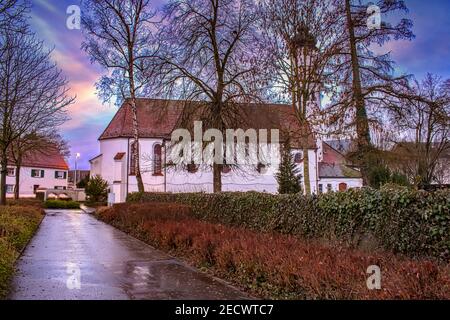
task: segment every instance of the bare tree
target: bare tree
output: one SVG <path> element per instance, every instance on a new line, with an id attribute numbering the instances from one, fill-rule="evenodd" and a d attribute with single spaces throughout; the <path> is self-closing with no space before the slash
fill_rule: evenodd
<path id="1" fill-rule="evenodd" d="M 166 21 L 160 30 L 159 39 L 161 46 L 160 60 L 162 65 L 160 70 L 162 94 L 172 97 L 176 96 L 187 103 L 183 116 L 185 126 L 192 118 L 192 114 L 203 121 L 204 129 L 212 128 L 217 129 L 224 134 L 227 128 L 239 127 L 245 120 L 245 104 L 254 101 L 259 101 L 260 94 L 264 87 L 264 82 L 256 75 L 266 67 L 260 61 L 257 47 L 253 45 L 255 41 L 257 14 L 252 0 L 235 1 L 231 0 L 172 0 L 164 9 Z M 222 189 L 222 163 L 213 163 L 213 191 L 219 193 Z"/>
<path id="2" fill-rule="evenodd" d="M 0 28 L 6 30 L 6 29 L 13 30 L 17 32 L 24 32 L 27 30 L 27 26 L 25 22 L 25 14 L 28 10 L 29 6 L 29 2 L 25 0 L 0 0 Z"/>
<path id="3" fill-rule="evenodd" d="M 90 56 L 92 61 L 96 62 L 111 72 L 97 83 L 97 89 L 105 102 L 115 97 L 117 103 L 128 102 L 132 110 L 133 122 L 133 131 L 134 145 L 139 146 L 139 127 L 136 100 L 148 84 L 149 74 L 152 69 L 152 58 L 157 50 L 153 45 L 151 29 L 154 24 L 155 13 L 151 6 L 150 0 L 82 0 L 83 12 L 82 21 L 83 29 L 86 39 L 81 46 Z M 134 162 L 133 164 L 139 192 L 144 192 L 144 186 L 141 173 L 139 148 L 132 148 Z"/>
<path id="4" fill-rule="evenodd" d="M 61 72 L 50 59 L 51 52 L 45 49 L 43 43 L 37 40 L 33 34 L 22 33 L 9 29 L 2 29 L 0 33 L 0 42 L 2 46 L 2 60 L 0 66 L 0 120 L 2 124 L 0 131 L 1 179 L 1 193 L 0 204 L 6 204 L 6 175 L 8 163 L 8 151 L 13 143 L 30 132 L 38 132 L 42 134 L 55 131 L 58 126 L 67 120 L 65 109 L 74 99 L 68 97 L 67 81 L 62 77 Z"/>
<path id="5" fill-rule="evenodd" d="M 393 63 L 389 54 L 376 55 L 373 50 L 374 45 L 382 45 L 391 40 L 406 39 L 411 39 L 415 36 L 411 33 L 412 22 L 407 19 L 402 19 L 395 25 L 388 22 L 386 16 L 389 14 L 407 12 L 407 8 L 403 0 L 380 0 L 375 3 L 380 10 L 381 22 L 379 26 L 372 27 L 368 25 L 369 16 L 368 11 L 368 5 L 360 1 L 346 0 L 339 0 L 339 11 L 344 19 L 342 33 L 343 37 L 342 42 L 345 46 L 341 53 L 336 56 L 336 63 L 340 65 L 341 89 L 336 99 L 337 103 L 333 106 L 337 108 L 341 120 L 356 133 L 357 141 L 357 150 L 354 157 L 361 168 L 364 184 L 368 184 L 368 170 L 372 146 L 370 132 L 371 123 L 370 114 L 370 108 L 378 109 L 384 105 L 391 96 L 396 97 L 397 87 L 407 80 L 407 76 L 395 77 Z"/>
<path id="6" fill-rule="evenodd" d="M 315 124 L 319 124 L 323 119 L 319 118 L 321 94 L 333 91 L 335 82 L 334 75 L 336 71 L 332 63 L 334 56 L 340 52 L 339 22 L 340 16 L 336 14 L 336 8 L 332 1 L 314 0 L 309 1 L 297 0 L 267 0 L 262 2 L 260 7 L 263 18 L 262 29 L 264 41 L 263 43 L 267 53 L 267 58 L 271 63 L 272 84 L 281 101 L 291 104 L 302 132 L 292 132 L 303 140 L 303 153 L 304 157 L 303 175 L 306 194 L 311 194 L 308 148 L 307 144 L 308 136 L 314 134 L 312 128 Z"/>
<path id="7" fill-rule="evenodd" d="M 410 180 L 418 185 L 427 185 L 439 180 L 438 175 L 437 168 L 441 166 L 442 161 L 448 161 L 446 158 L 450 149 L 450 92 L 446 87 L 446 83 L 439 77 L 428 73 L 425 78 L 420 82 L 415 80 L 408 91 L 403 93 L 403 97 L 399 101 L 399 105 L 391 109 L 394 110 L 393 119 L 402 131 L 399 141 L 394 149 L 395 155 L 395 160 L 405 174 L 410 177 Z"/>

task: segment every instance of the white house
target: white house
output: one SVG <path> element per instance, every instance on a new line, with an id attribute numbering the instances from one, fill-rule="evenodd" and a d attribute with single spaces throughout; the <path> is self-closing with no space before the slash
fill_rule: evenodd
<path id="1" fill-rule="evenodd" d="M 137 112 L 139 127 L 139 152 L 143 182 L 146 191 L 163 192 L 213 192 L 213 175 L 211 169 L 205 166 L 190 165 L 173 168 L 167 148 L 170 143 L 172 132 L 180 127 L 180 121 L 184 105 L 183 101 L 149 99 L 138 99 Z M 343 156 L 326 157 L 331 151 L 327 147 L 323 148 L 322 142 L 316 140 L 310 130 L 299 128 L 290 106 L 276 104 L 252 105 L 244 106 L 246 122 L 244 130 L 251 128 L 257 129 L 278 129 L 283 132 L 289 132 L 291 148 L 300 171 L 303 172 L 303 149 L 307 150 L 309 157 L 309 175 L 312 194 L 330 190 L 335 191 L 353 187 L 360 187 L 362 182 L 358 171 L 346 166 Z M 126 101 L 120 108 L 100 137 L 100 155 L 90 160 L 92 176 L 99 175 L 110 183 L 110 190 L 115 196 L 115 202 L 124 202 L 127 194 L 138 190 L 132 162 L 133 132 L 131 107 Z M 255 191 L 277 193 L 278 186 L 275 176 L 279 165 L 246 165 L 236 171 L 225 165 L 222 172 L 222 191 Z M 343 163 L 324 163 L 328 158 L 341 161 Z M 329 170 L 330 166 L 338 166 L 342 169 Z"/>
<path id="2" fill-rule="evenodd" d="M 36 151 L 25 155 L 20 169 L 19 178 L 19 193 L 20 197 L 34 197 L 38 189 L 58 189 L 63 190 L 67 189 L 68 181 L 67 182 L 69 168 L 63 156 L 57 152 L 49 150 L 48 152 Z M 6 179 L 6 187 L 7 197 L 13 197 L 17 178 L 16 179 L 17 169 L 12 162 L 8 167 L 8 171 Z"/>

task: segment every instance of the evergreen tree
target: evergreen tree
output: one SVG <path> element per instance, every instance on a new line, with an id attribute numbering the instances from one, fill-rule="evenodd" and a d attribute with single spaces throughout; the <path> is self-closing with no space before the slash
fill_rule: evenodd
<path id="1" fill-rule="evenodd" d="M 299 168 L 295 165 L 294 159 L 288 146 L 285 146 L 282 151 L 282 155 L 281 162 L 279 167 L 279 171 L 276 175 L 276 178 L 279 185 L 278 190 L 279 194 L 291 194 L 300 193 L 302 190 L 300 183 L 301 181 L 301 176 Z"/>

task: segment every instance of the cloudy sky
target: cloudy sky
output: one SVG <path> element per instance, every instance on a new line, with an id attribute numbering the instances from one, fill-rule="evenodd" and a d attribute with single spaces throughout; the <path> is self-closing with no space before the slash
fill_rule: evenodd
<path id="1" fill-rule="evenodd" d="M 79 5 L 79 0 L 32 0 L 31 23 L 33 28 L 37 34 L 50 48 L 54 48 L 53 58 L 64 72 L 70 83 L 72 95 L 77 96 L 76 103 L 70 106 L 69 111 L 71 118 L 61 129 L 64 136 L 70 143 L 72 154 L 80 152 L 79 168 L 89 169 L 88 160 L 97 155 L 99 147 L 97 139 L 112 118 L 117 109 L 112 105 L 103 105 L 96 96 L 94 84 L 104 71 L 99 67 L 90 63 L 89 58 L 80 48 L 82 40 L 81 30 L 70 30 L 66 28 L 67 15 L 66 10 L 71 5 Z M 407 0 L 406 2 L 410 10 L 409 17 L 413 20 L 416 39 L 410 42 L 402 41 L 388 44 L 383 50 L 391 51 L 399 71 L 412 74 L 419 78 L 429 71 L 446 78 L 450 78 L 450 0 Z M 165 0 L 155 0 L 155 6 L 160 6 Z M 69 161 L 73 167 L 73 156 Z"/>

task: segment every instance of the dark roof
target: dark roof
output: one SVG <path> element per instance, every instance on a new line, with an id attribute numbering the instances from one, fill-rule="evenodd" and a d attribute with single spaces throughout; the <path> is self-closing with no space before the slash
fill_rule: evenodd
<path id="1" fill-rule="evenodd" d="M 303 128 L 300 127 L 291 106 L 279 104 L 244 104 L 240 109 L 242 112 L 241 118 L 244 119 L 245 124 L 242 129 L 254 128 L 255 129 L 280 129 L 282 136 L 284 132 L 289 132 L 292 146 L 300 148 L 306 145 L 307 148 L 316 148 L 315 138 L 309 127 Z M 179 100 L 137 99 L 137 113 L 139 128 L 139 136 L 142 138 L 169 138 L 173 130 L 179 127 L 182 120 L 183 110 L 186 108 L 187 102 Z M 98 139 L 101 140 L 115 138 L 133 138 L 132 116 L 131 107 L 127 100 L 119 109 L 105 130 Z M 189 102 L 189 107 L 198 104 L 202 102 Z M 202 119 L 198 115 L 197 120 Z"/>
<path id="2" fill-rule="evenodd" d="M 426 145 L 425 143 L 405 142 L 400 142 L 395 144 L 391 151 L 395 154 L 397 158 L 400 154 L 404 157 L 412 159 L 417 156 L 420 152 L 424 152 Z M 435 152 L 438 150 L 442 150 L 438 158 L 445 159 L 450 159 L 450 142 L 442 144 L 436 143 L 431 143 L 431 151 Z"/>
<path id="3" fill-rule="evenodd" d="M 100 154 L 95 157 L 89 160 L 89 162 L 93 162 L 92 161 L 97 159 L 101 157 L 103 155 L 101 154 Z"/>
<path id="4" fill-rule="evenodd" d="M 335 164 L 320 162 L 319 165 L 319 178 L 361 178 L 361 173 L 358 171 L 349 167 L 344 164 L 338 164 L 340 163 Z"/>
<path id="5" fill-rule="evenodd" d="M 65 159 L 58 150 L 51 148 L 47 148 L 49 149 L 30 152 L 26 153 L 23 158 L 22 163 L 22 167 L 43 168 L 55 169 L 64 170 L 69 170 L 69 167 Z"/>
<path id="6" fill-rule="evenodd" d="M 356 150 L 356 144 L 354 140 L 348 139 L 336 139 L 338 140 L 333 140 L 325 141 L 328 145 L 337 151 L 344 155 L 346 155 Z"/>

